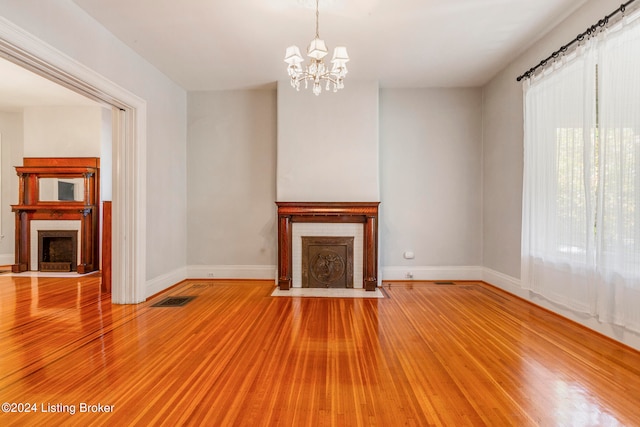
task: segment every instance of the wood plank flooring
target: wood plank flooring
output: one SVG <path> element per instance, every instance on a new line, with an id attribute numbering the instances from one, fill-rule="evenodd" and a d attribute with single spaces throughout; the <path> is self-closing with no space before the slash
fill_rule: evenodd
<path id="1" fill-rule="evenodd" d="M 100 292 L 100 278 L 64 279 L 20 278 L 0 275 L 0 402 L 15 403 L 11 409 L 33 412 L 0 412 L 0 425 L 67 425 L 350 426 L 551 426 L 640 425 L 640 353 L 632 350 L 487 285 L 473 282 L 457 282 L 451 286 L 417 282 L 384 284 L 385 299 L 272 298 L 273 282 L 188 280 L 140 305 L 113 305 Z M 197 296 L 184 307 L 150 307 L 163 298 L 176 295 Z"/>

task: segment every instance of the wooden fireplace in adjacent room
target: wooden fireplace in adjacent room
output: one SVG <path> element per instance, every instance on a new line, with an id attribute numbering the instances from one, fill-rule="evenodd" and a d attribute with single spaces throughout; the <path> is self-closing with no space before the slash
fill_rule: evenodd
<path id="1" fill-rule="evenodd" d="M 363 288 L 368 291 L 375 291 L 378 283 L 377 271 L 378 267 L 378 210 L 379 202 L 276 202 L 278 209 L 278 285 L 281 290 L 289 290 L 292 285 L 292 272 L 293 268 L 292 261 L 292 224 L 297 222 L 328 223 L 362 223 L 364 228 L 363 251 Z"/>
<path id="2" fill-rule="evenodd" d="M 31 270 L 31 222 L 35 220 L 58 221 L 79 221 L 79 255 L 70 254 L 64 262 L 73 264 L 68 268 L 81 274 L 99 270 L 99 264 L 99 158 L 25 158 L 22 166 L 16 167 L 19 180 L 19 200 L 17 205 L 12 205 L 12 210 L 15 214 L 15 263 L 12 267 L 12 272 L 17 273 Z M 48 264 L 52 268 L 62 268 L 58 265 Z"/>

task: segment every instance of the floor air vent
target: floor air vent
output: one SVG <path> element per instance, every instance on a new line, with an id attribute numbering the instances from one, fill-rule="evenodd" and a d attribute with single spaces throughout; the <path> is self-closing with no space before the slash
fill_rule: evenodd
<path id="1" fill-rule="evenodd" d="M 173 297 L 168 297 L 155 304 L 152 305 L 152 307 L 179 307 L 183 306 L 195 298 L 195 296 L 171 296 Z"/>
<path id="2" fill-rule="evenodd" d="M 454 282 L 448 281 L 435 281 L 437 282 L 433 282 L 437 285 L 454 285 Z"/>

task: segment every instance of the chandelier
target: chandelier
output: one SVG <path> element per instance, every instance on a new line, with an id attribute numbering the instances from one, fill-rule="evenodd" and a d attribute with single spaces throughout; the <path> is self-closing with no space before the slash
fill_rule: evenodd
<path id="1" fill-rule="evenodd" d="M 335 48 L 333 54 L 331 61 L 332 65 L 330 69 L 325 65 L 323 58 L 328 54 L 328 50 L 323 40 L 319 38 L 319 0 L 316 0 L 316 30 L 315 37 L 310 43 L 307 49 L 307 55 L 310 59 L 310 63 L 303 68 L 302 63 L 304 60 L 298 47 L 294 45 L 287 48 L 284 60 L 288 65 L 288 74 L 291 79 L 291 85 L 299 91 L 301 82 L 304 81 L 306 89 L 311 81 L 313 93 L 317 96 L 322 92 L 322 85 L 325 84 L 325 90 L 333 90 L 333 93 L 344 87 L 343 80 L 347 73 L 347 69 L 346 64 L 349 60 L 346 47 L 340 46 Z"/>

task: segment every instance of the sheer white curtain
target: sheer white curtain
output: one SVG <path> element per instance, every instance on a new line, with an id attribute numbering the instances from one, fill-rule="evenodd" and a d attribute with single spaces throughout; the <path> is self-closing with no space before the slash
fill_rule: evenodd
<path id="1" fill-rule="evenodd" d="M 598 72 L 599 126 L 600 131 L 599 146 L 599 187 L 597 233 L 598 299 L 597 307 L 600 320 L 624 326 L 632 330 L 640 331 L 640 19 L 627 18 L 609 32 L 599 46 Z"/>
<path id="2" fill-rule="evenodd" d="M 526 84 L 524 96 L 525 112 L 522 256 L 522 286 L 577 311 L 595 314 L 595 275 L 594 224 L 595 190 L 592 178 L 595 131 L 595 65 L 596 61 L 595 40 L 591 40 L 570 58 L 565 58 L 553 69 L 549 69 Z"/>
<path id="3" fill-rule="evenodd" d="M 636 13 L 604 31 L 561 63 L 525 84 L 525 141 L 522 248 L 522 286 L 577 311 L 596 315 L 601 321 L 623 326 L 630 330 L 640 331 L 640 13 Z"/>

